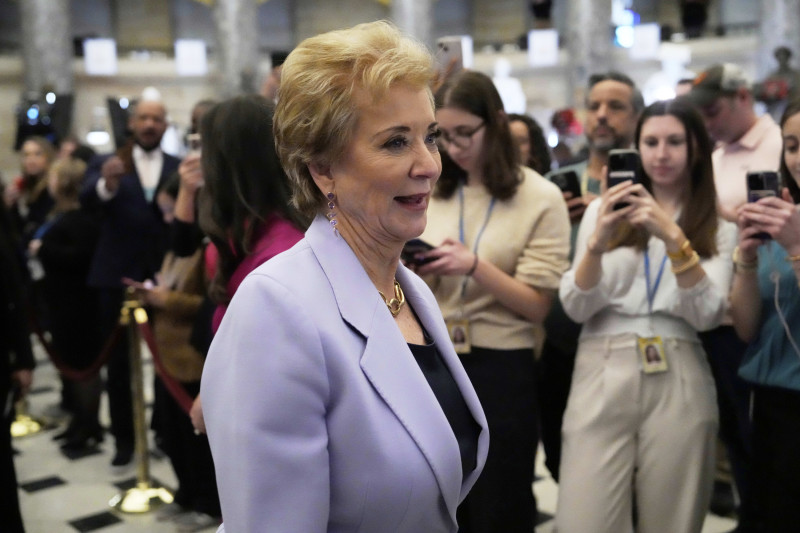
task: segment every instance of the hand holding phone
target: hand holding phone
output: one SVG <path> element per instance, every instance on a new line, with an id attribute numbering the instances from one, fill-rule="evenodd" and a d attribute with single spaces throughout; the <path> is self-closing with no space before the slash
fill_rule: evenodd
<path id="1" fill-rule="evenodd" d="M 577 173 L 573 170 L 560 170 L 552 173 L 550 177 L 551 181 L 558 186 L 562 193 L 571 193 L 571 199 L 581 197 L 582 195 L 580 180 Z"/>
<path id="2" fill-rule="evenodd" d="M 746 181 L 748 197 L 748 202 L 756 202 L 760 199 L 766 197 L 780 197 L 780 180 L 777 171 L 749 171 L 746 176 Z M 773 238 L 767 232 L 762 232 L 754 235 L 754 238 L 765 240 Z"/>
<path id="3" fill-rule="evenodd" d="M 411 265 L 421 266 L 434 260 L 434 258 L 416 258 L 417 255 L 431 250 L 435 248 L 434 246 L 420 239 L 412 239 L 406 243 L 401 253 L 401 259 Z"/>
<path id="4" fill-rule="evenodd" d="M 633 149 L 614 149 L 609 152 L 608 169 L 606 183 L 607 189 L 626 181 L 631 181 L 634 183 L 639 183 L 641 174 L 641 163 L 639 153 Z M 614 205 L 614 210 L 619 210 L 631 204 L 625 202 L 619 202 Z"/>

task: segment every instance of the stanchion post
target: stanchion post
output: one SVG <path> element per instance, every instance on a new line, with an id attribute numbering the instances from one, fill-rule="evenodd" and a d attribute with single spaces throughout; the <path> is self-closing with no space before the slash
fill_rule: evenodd
<path id="1" fill-rule="evenodd" d="M 129 352 L 135 440 L 135 457 L 137 464 L 137 486 L 115 496 L 109 501 L 109 505 L 120 512 L 136 514 L 149 512 L 173 501 L 173 495 L 165 488 L 158 486 L 151 481 L 149 473 L 149 452 L 144 400 L 144 380 L 142 368 L 141 345 L 141 336 L 137 325 L 147 322 L 147 314 L 137 299 L 133 290 L 128 290 L 121 310 L 120 323 L 128 329 Z"/>

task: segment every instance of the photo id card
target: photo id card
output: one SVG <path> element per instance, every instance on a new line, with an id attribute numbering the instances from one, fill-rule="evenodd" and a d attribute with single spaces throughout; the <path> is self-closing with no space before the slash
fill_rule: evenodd
<path id="1" fill-rule="evenodd" d="M 455 350 L 457 354 L 469 353 L 471 349 L 469 325 L 469 321 L 465 319 L 460 320 L 450 320 L 446 321 L 447 329 Z"/>
<path id="2" fill-rule="evenodd" d="M 668 364 L 662 340 L 660 336 L 644 338 L 638 338 L 638 348 L 642 369 L 645 374 L 661 373 L 668 371 Z"/>

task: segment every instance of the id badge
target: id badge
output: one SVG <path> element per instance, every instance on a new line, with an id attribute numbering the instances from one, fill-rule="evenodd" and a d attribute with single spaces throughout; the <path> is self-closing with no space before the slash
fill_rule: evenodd
<path id="1" fill-rule="evenodd" d="M 646 374 L 662 373 L 668 371 L 668 363 L 664 348 L 663 342 L 660 336 L 646 338 L 638 338 L 638 350 L 640 358 L 642 371 Z"/>
<path id="2" fill-rule="evenodd" d="M 446 324 L 451 341 L 457 354 L 462 354 L 469 353 L 471 349 L 469 321 L 465 319 L 459 320 L 450 320 L 446 321 Z"/>

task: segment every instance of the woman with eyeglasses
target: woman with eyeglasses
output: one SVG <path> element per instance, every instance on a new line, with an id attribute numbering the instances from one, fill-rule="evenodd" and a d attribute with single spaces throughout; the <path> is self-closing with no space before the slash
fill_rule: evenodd
<path id="1" fill-rule="evenodd" d="M 426 277 L 440 305 L 451 335 L 465 333 L 455 345 L 484 409 L 490 429 L 491 444 L 484 472 L 457 512 L 461 532 L 530 532 L 535 529 L 536 505 L 531 488 L 538 435 L 533 350 L 537 342 L 536 326 L 542 322 L 549 310 L 563 272 L 568 267 L 569 221 L 566 206 L 557 187 L 529 168 L 521 166 L 502 101 L 490 78 L 478 72 L 462 72 L 446 82 L 436 95 L 443 170 L 429 207 L 427 227 L 421 238 L 437 248 L 418 255 L 417 273 Z"/>

